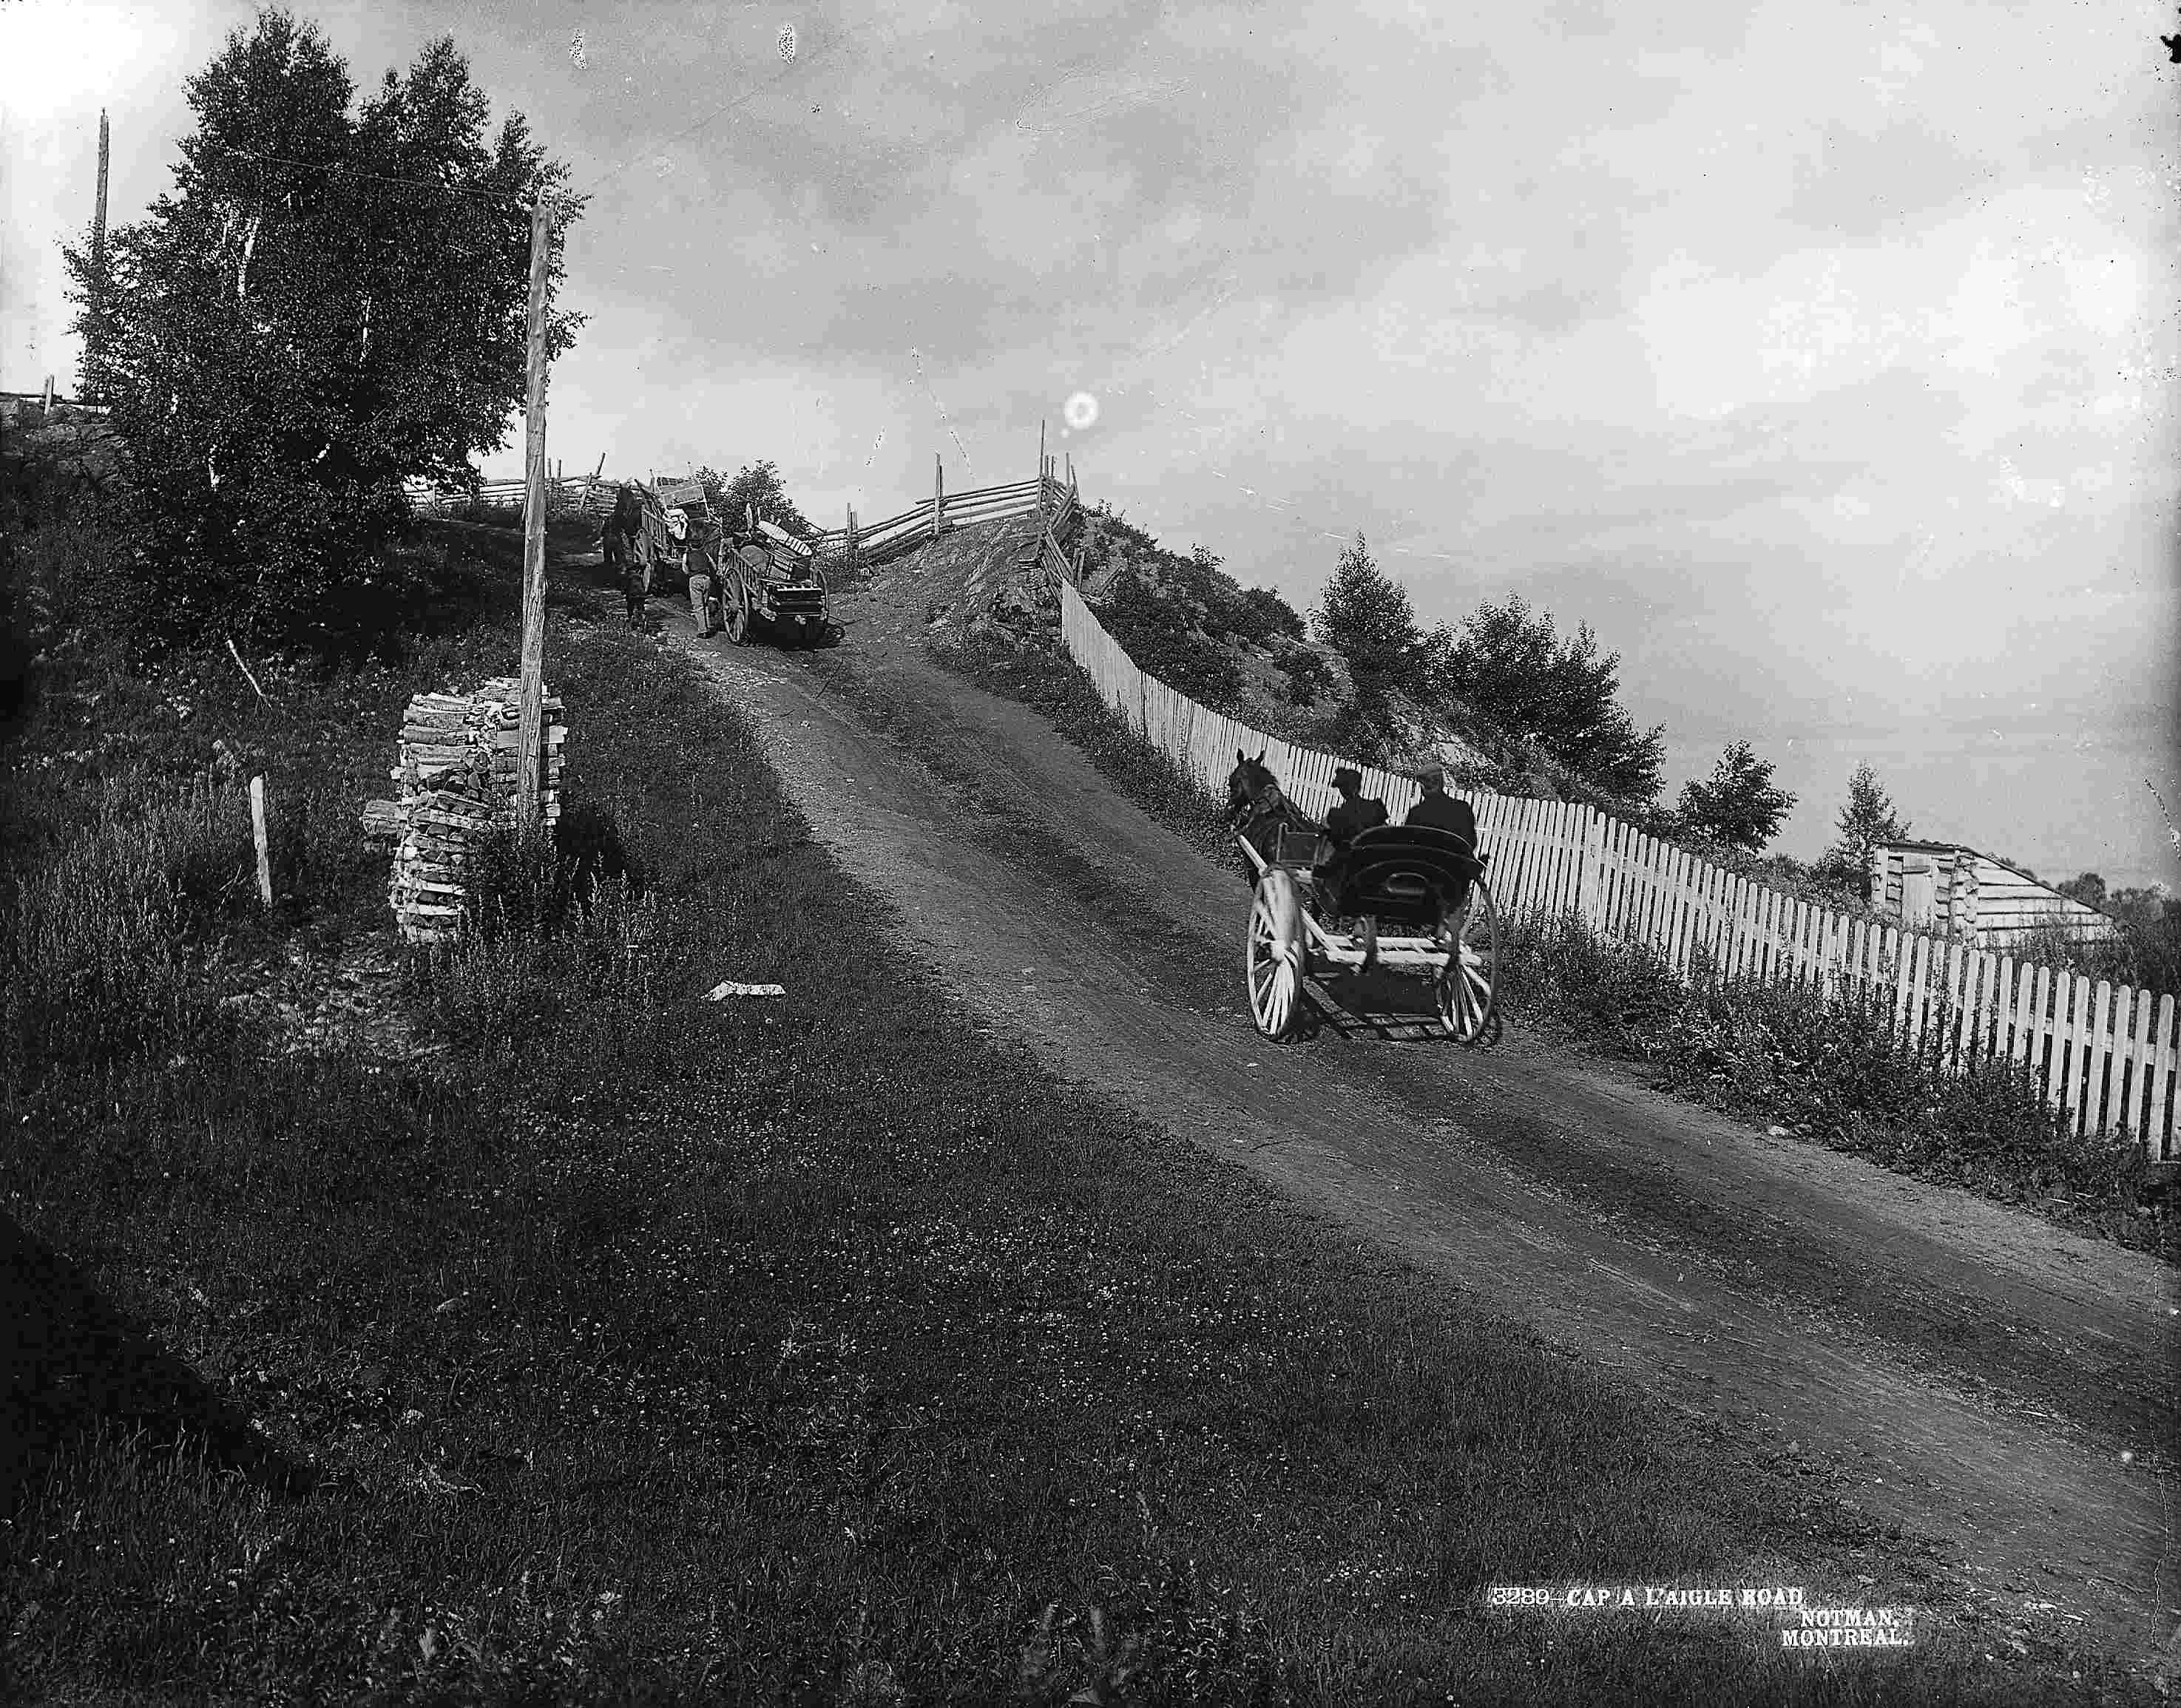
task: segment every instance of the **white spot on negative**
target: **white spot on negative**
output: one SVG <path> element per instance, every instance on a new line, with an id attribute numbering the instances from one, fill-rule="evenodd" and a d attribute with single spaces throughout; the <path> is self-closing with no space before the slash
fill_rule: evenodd
<path id="1" fill-rule="evenodd" d="M 795 57 L 797 47 L 796 32 L 792 24 L 782 26 L 777 38 L 777 47 L 780 58 L 785 62 L 792 62 Z"/>
<path id="2" fill-rule="evenodd" d="M 1098 412 L 1097 399 L 1087 392 L 1079 391 L 1069 397 L 1064 405 L 1063 415 L 1068 427 L 1078 430 L 1088 429 L 1096 421 Z"/>
<path id="3" fill-rule="evenodd" d="M 579 27 L 572 32 L 569 47 L 569 56 L 573 65 L 579 70 L 584 69 L 587 61 L 585 36 Z"/>

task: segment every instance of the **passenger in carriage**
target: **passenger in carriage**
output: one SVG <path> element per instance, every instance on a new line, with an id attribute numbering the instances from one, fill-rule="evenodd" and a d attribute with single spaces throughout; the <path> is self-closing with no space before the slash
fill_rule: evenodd
<path id="1" fill-rule="evenodd" d="M 1477 835 L 1475 813 L 1470 803 L 1447 793 L 1447 784 L 1452 780 L 1444 768 L 1433 767 L 1416 778 L 1422 792 L 1416 804 L 1411 808 L 1403 821 L 1405 827 L 1422 827 L 1447 831 L 1461 838 L 1473 856 L 1477 849 Z"/>
<path id="2" fill-rule="evenodd" d="M 1353 768 L 1343 767 L 1334 772 L 1331 784 L 1341 800 L 1328 814 L 1325 823 L 1327 836 L 1335 853 L 1344 850 L 1359 833 L 1389 823 L 1389 814 L 1383 802 L 1361 796 L 1361 774 Z"/>

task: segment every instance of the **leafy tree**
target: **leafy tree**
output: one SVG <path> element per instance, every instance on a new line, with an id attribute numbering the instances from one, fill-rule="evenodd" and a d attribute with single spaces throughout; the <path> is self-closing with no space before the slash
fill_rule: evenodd
<path id="1" fill-rule="evenodd" d="M 2107 900 L 2106 884 L 2101 875 L 2092 872 L 2087 872 L 2055 886 L 2057 893 L 2094 908 L 2103 908 Z"/>
<path id="2" fill-rule="evenodd" d="M 1535 615 L 1521 596 L 1512 596 L 1502 605 L 1485 604 L 1465 620 L 1458 634 L 1438 630 L 1417 646 L 1421 669 L 1439 691 L 1457 697 L 1512 733 L 1533 739 L 1557 760 L 1602 791 L 1632 802 L 1650 802 L 1659 793 L 1664 757 L 1663 725 L 1639 733 L 1618 701 L 1618 653 L 1599 656 L 1595 636 L 1586 624 L 1571 640 L 1559 636 L 1549 613 Z"/>
<path id="3" fill-rule="evenodd" d="M 732 479 L 708 467 L 700 471 L 697 477 L 730 529 L 740 526 L 747 508 L 754 507 L 758 516 L 806 539 L 821 532 L 802 514 L 787 494 L 777 466 L 769 460 L 743 465 Z"/>
<path id="4" fill-rule="evenodd" d="M 1836 839 L 1820 857 L 1817 869 L 1820 879 L 1840 887 L 1867 886 L 1870 852 L 1876 845 L 1907 839 L 1911 831 L 1867 763 L 1858 765 L 1850 781 L 1849 797 L 1836 816 Z"/>
<path id="5" fill-rule="evenodd" d="M 1344 550 L 1313 614 L 1319 637 L 1345 658 L 1361 702 L 1374 708 L 1383 705 L 1387 692 L 1409 681 L 1419 638 L 1411 605 L 1405 591 L 1377 565 L 1360 531 L 1352 544 Z"/>
<path id="6" fill-rule="evenodd" d="M 1229 712 L 1236 705 L 1242 686 L 1241 674 L 1229 654 L 1193 623 L 1187 593 L 1167 587 L 1139 563 L 1129 563 L 1116 577 L 1108 590 L 1102 617 L 1109 631 L 1143 671 L 1212 709 Z"/>
<path id="7" fill-rule="evenodd" d="M 1240 616 L 1235 627 L 1256 644 L 1271 647 L 1281 640 L 1300 641 L 1307 633 L 1305 620 L 1273 589 L 1253 587 L 1241 592 Z"/>
<path id="8" fill-rule="evenodd" d="M 1334 686 L 1332 673 L 1319 653 L 1305 646 L 1284 640 L 1279 643 L 1275 660 L 1286 680 L 1287 696 L 1292 703 L 1305 709 L 1317 706 L 1321 698 L 1331 693 Z"/>
<path id="9" fill-rule="evenodd" d="M 1872 849 L 1882 842 L 1899 842 L 1908 835 L 1908 821 L 1901 817 L 1887 793 L 1878 785 L 1878 775 L 1868 766 L 1856 766 L 1856 774 L 1847 780 L 1847 802 L 1832 822 L 1840 833 L 1832 845 L 1849 865 L 1860 871 L 1869 864 Z"/>
<path id="10" fill-rule="evenodd" d="M 529 204 L 566 183 L 566 166 L 547 162 L 517 114 L 488 140 L 489 103 L 449 39 L 430 44 L 404 77 L 392 71 L 353 119 L 349 70 L 315 27 L 270 8 L 185 86 L 197 129 L 182 141 L 174 185 L 138 222 L 110 233 L 103 267 L 82 247 L 63 251 L 86 346 L 86 387 L 110 402 L 137 549 L 130 571 L 139 623 L 157 638 L 236 631 L 336 648 L 385 635 L 417 588 L 389 546 L 410 521 L 403 484 L 420 477 L 446 491 L 474 488 L 473 457 L 503 447 L 525 393 Z M 570 347 L 583 317 L 553 311 L 546 329 L 549 356 Z M 562 200 L 556 218 L 548 289 L 558 293 L 562 240 L 581 203 Z"/>
<path id="11" fill-rule="evenodd" d="M 1708 780 L 1694 780 L 1682 786 L 1676 812 L 1681 823 L 1727 846 L 1755 854 L 1773 837 L 1797 798 L 1772 786 L 1774 763 L 1758 759 L 1747 740 L 1728 745 Z"/>

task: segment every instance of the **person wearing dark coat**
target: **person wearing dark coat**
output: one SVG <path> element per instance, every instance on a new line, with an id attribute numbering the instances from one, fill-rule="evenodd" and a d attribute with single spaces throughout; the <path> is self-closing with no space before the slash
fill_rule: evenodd
<path id="1" fill-rule="evenodd" d="M 1384 802 L 1361 796 L 1361 776 L 1356 769 L 1343 767 L 1334 772 L 1331 784 L 1341 800 L 1328 814 L 1325 823 L 1327 834 L 1336 851 L 1344 849 L 1361 831 L 1383 826 L 1389 821 Z"/>
<path id="2" fill-rule="evenodd" d="M 1446 775 L 1443 770 L 1434 769 L 1417 779 L 1423 792 L 1416 803 L 1409 810 L 1403 821 L 1405 827 L 1426 827 L 1449 832 L 1462 839 L 1473 856 L 1477 849 L 1477 835 L 1475 813 L 1471 803 L 1449 795 L 1445 790 Z"/>
<path id="3" fill-rule="evenodd" d="M 649 581 L 642 559 L 639 542 L 643 524 L 642 500 L 633 488 L 624 484 L 617 489 L 614 508 L 606 519 L 603 531 L 602 544 L 606 568 L 624 593 L 630 630 L 641 629 Z"/>

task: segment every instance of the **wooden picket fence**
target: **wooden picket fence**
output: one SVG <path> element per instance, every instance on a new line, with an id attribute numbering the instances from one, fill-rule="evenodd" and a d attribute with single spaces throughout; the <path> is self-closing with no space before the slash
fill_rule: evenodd
<path id="1" fill-rule="evenodd" d="M 2174 996 L 2096 981 L 1979 948 L 1965 940 L 1834 912 L 1761 885 L 1585 805 L 1477 793 L 1471 794 L 1495 895 L 1509 912 L 1576 912 L 1599 933 L 1651 946 L 1681 975 L 1794 983 L 1835 1000 L 1851 997 L 1887 1003 L 1901 1036 L 1952 1067 L 2002 1057 L 2027 1067 L 2074 1132 L 2125 1135 L 2145 1145 L 2148 1161 L 2164 1169 L 2176 1163 L 2176 1075 L 2181 1061 Z M 1259 753 L 1302 809 L 1321 818 L 1334 802 L 1333 770 L 1352 764 L 1397 821 L 1419 796 L 1409 779 L 1289 743 L 1205 708 L 1142 672 L 1107 632 L 1065 574 L 1059 576 L 1064 645 L 1113 708 L 1210 794 L 1222 796 L 1238 750 Z"/>

